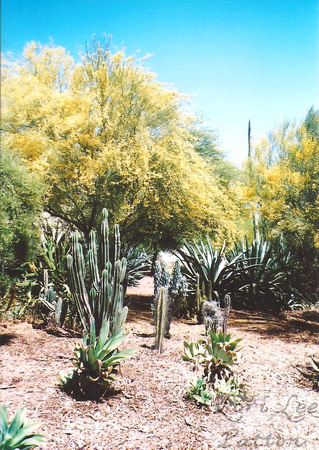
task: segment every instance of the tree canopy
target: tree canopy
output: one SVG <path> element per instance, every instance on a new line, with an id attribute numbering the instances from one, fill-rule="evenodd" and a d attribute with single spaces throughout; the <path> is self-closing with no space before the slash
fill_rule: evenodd
<path id="1" fill-rule="evenodd" d="M 13 273 L 23 263 L 27 261 L 32 261 L 40 242 L 38 229 L 36 223 L 42 208 L 42 198 L 43 190 L 39 179 L 30 173 L 26 167 L 13 155 L 4 148 L 2 148 L 0 163 L 0 201 L 1 205 L 0 214 L 0 273 L 6 271 Z"/>
<path id="2" fill-rule="evenodd" d="M 109 210 L 111 223 L 119 222 L 124 239 L 130 242 L 144 242 L 155 248 L 173 248 L 184 238 L 202 233 L 209 234 L 217 242 L 229 242 L 236 233 L 234 220 L 238 214 L 236 204 L 207 162 L 207 155 L 200 143 L 202 136 L 193 132 L 197 119 L 186 115 L 183 108 L 184 97 L 156 80 L 155 76 L 144 69 L 142 61 L 119 52 L 112 54 L 108 45 L 103 46 L 94 38 L 77 65 L 64 48 L 31 43 L 26 45 L 22 59 L 6 63 L 3 72 L 3 138 L 5 145 L 19 156 L 31 170 L 41 175 L 47 186 L 45 207 L 47 211 L 78 228 L 86 237 L 99 221 L 103 206 Z"/>
<path id="3" fill-rule="evenodd" d="M 298 261 L 299 269 L 303 269 L 305 277 L 312 280 L 312 288 L 317 285 L 318 252 L 319 246 L 318 222 L 319 216 L 319 188 L 318 184 L 319 176 L 319 112 L 311 108 L 303 123 L 299 126 L 286 122 L 277 130 L 272 132 L 267 139 L 263 139 L 255 149 L 251 158 L 248 169 L 249 177 L 248 199 L 252 207 L 259 216 L 259 230 L 266 236 L 270 238 L 280 235 Z"/>

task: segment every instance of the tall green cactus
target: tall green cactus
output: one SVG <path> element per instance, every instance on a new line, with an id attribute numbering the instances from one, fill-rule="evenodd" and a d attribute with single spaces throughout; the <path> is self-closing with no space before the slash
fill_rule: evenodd
<path id="1" fill-rule="evenodd" d="M 160 354 L 162 349 L 164 334 L 165 334 L 166 322 L 167 318 L 168 306 L 166 290 L 164 287 L 160 287 L 159 293 L 157 301 L 156 322 L 156 331 L 155 346 L 155 350 L 156 348 Z"/>
<path id="2" fill-rule="evenodd" d="M 127 317 L 128 308 L 123 306 L 123 289 L 122 284 L 126 271 L 126 258 L 119 259 L 120 251 L 120 238 L 119 227 L 115 224 L 114 231 L 114 242 L 115 244 L 113 265 L 110 261 L 108 214 L 107 210 L 103 209 L 102 216 L 100 249 L 101 253 L 101 267 L 99 267 L 96 237 L 96 232 L 92 230 L 90 234 L 89 250 L 88 251 L 89 285 L 90 289 L 87 289 L 86 283 L 86 279 L 85 263 L 82 246 L 78 240 L 78 236 L 75 232 L 72 237 L 72 255 L 68 255 L 67 260 L 67 265 L 70 283 L 70 289 L 84 328 L 88 332 L 90 329 L 90 325 L 94 320 L 97 335 L 98 335 L 104 321 L 108 320 L 110 324 L 110 334 L 112 334 L 122 327 Z"/>

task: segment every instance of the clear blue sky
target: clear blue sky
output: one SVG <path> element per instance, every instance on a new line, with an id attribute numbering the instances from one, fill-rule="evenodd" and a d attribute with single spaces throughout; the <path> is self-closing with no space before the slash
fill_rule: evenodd
<path id="1" fill-rule="evenodd" d="M 218 129 L 223 150 L 227 151 L 231 160 L 238 163 L 247 156 L 247 120 L 251 119 L 253 143 L 285 119 L 301 121 L 311 106 L 319 107 L 319 50 L 319 39 L 318 28 L 319 0 L 106 0 L 2 0 L 1 10 L 2 36 L 2 52 L 10 51 L 17 55 L 22 53 L 25 44 L 33 40 L 48 44 L 51 37 L 55 44 L 64 47 L 75 57 L 95 33 L 99 38 L 105 33 L 112 36 L 112 44 L 119 48 L 125 47 L 127 56 L 138 52 L 138 55 L 154 54 L 145 65 L 158 76 L 159 80 L 171 84 L 180 92 L 192 95 L 191 108 L 194 113 L 201 114 L 208 125 Z"/>

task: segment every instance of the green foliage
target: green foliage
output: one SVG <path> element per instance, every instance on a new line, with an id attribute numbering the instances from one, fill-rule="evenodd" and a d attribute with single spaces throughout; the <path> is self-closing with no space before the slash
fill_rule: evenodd
<path id="1" fill-rule="evenodd" d="M 86 398 L 99 399 L 108 391 L 118 372 L 118 367 L 121 362 L 128 358 L 134 356 L 134 351 L 129 348 L 118 352 L 118 348 L 127 336 L 124 332 L 124 328 L 121 328 L 112 334 L 110 334 L 110 324 L 108 320 L 104 321 L 97 337 L 96 334 L 94 319 L 91 323 L 89 335 L 84 333 L 82 345 L 76 344 L 74 352 L 76 369 L 69 375 L 59 380 L 63 389 L 75 396 L 80 395 Z"/>
<path id="2" fill-rule="evenodd" d="M 208 390 L 207 387 L 207 378 L 199 376 L 190 381 L 190 389 L 187 394 L 186 397 L 191 400 L 195 400 L 198 406 L 211 406 L 212 402 L 215 397 L 214 391 Z"/>
<path id="3" fill-rule="evenodd" d="M 156 322 L 156 331 L 155 346 L 155 350 L 156 348 L 160 354 L 162 349 L 164 334 L 166 337 L 169 332 L 168 317 L 168 301 L 166 289 L 163 287 L 161 287 L 155 302 L 156 312 L 155 318 Z"/>
<path id="4" fill-rule="evenodd" d="M 312 293 L 314 304 L 318 295 L 318 282 L 317 278 L 319 263 L 318 257 L 319 237 L 318 231 L 319 201 L 318 179 L 319 175 L 319 112 L 311 108 L 303 123 L 299 126 L 286 122 L 256 146 L 247 165 L 247 203 L 249 210 L 255 217 L 257 230 L 272 242 L 279 234 L 295 261 L 290 279 L 292 287 L 303 294 Z"/>
<path id="5" fill-rule="evenodd" d="M 253 240 L 251 244 L 247 241 L 240 246 L 236 243 L 232 255 L 238 259 L 235 265 L 236 277 L 232 282 L 233 304 L 236 308 L 275 310 L 287 309 L 289 300 L 291 296 L 291 289 L 288 276 L 291 269 L 290 255 L 285 247 L 277 248 L 271 242 L 261 238 Z"/>
<path id="6" fill-rule="evenodd" d="M 222 327 L 227 326 L 227 317 L 230 306 L 230 294 L 234 308 L 274 310 L 286 309 L 292 293 L 289 278 L 291 267 L 290 255 L 285 247 L 279 247 L 264 239 L 255 239 L 250 245 L 246 237 L 246 242 L 241 244 L 235 244 L 234 249 L 226 254 L 224 249 L 219 250 L 214 248 L 210 240 L 190 243 L 186 243 L 184 247 L 178 253 L 183 265 L 183 270 L 195 299 L 194 292 L 198 291 L 198 284 L 202 285 L 200 296 L 203 300 L 206 296 L 207 300 L 205 310 L 214 310 L 212 300 L 216 303 L 216 311 L 223 304 L 225 320 Z M 222 315 L 216 313 L 214 321 L 218 319 L 217 328 L 222 324 Z"/>
<path id="7" fill-rule="evenodd" d="M 40 425 L 33 423 L 27 423 L 26 418 L 26 408 L 18 408 L 14 417 L 9 425 L 7 410 L 4 404 L 0 408 L 0 448 L 4 450 L 25 450 L 34 448 L 36 446 L 40 446 L 44 441 L 44 435 L 34 433 L 34 430 Z"/>
<path id="8" fill-rule="evenodd" d="M 45 210 L 76 227 L 88 240 L 90 230 L 97 227 L 103 205 L 109 209 L 111 225 L 118 222 L 127 245 L 142 242 L 151 248 L 162 249 L 176 248 L 184 238 L 211 231 L 218 242 L 230 241 L 237 231 L 233 221 L 238 215 L 237 207 L 229 191 L 212 171 L 209 162 L 200 154 L 205 138 L 195 137 L 192 131 L 198 119 L 185 114 L 183 106 L 185 97 L 165 86 L 143 67 L 143 61 L 132 57 L 126 57 L 123 51 L 112 53 L 109 45 L 94 38 L 77 65 L 64 49 L 53 45 L 46 46 L 33 42 L 26 45 L 22 57 L 10 63 L 4 61 L 2 90 L 3 106 L 2 139 L 34 173 L 39 173 L 47 186 Z"/>
<path id="9" fill-rule="evenodd" d="M 221 330 L 217 333 L 209 330 L 209 335 L 206 341 L 202 340 L 189 343 L 184 340 L 184 353 L 182 353 L 182 359 L 193 363 L 195 369 L 198 370 L 200 366 L 203 367 L 203 376 L 198 377 L 191 382 L 191 388 L 188 397 L 195 400 L 198 404 L 210 406 L 213 400 L 219 403 L 238 403 L 243 397 L 244 392 L 243 387 L 237 383 L 233 373 L 233 365 L 237 363 L 237 346 L 241 339 L 232 339 L 230 334 L 224 334 Z"/>
<path id="10" fill-rule="evenodd" d="M 186 278 L 191 291 L 195 293 L 199 284 L 201 292 L 201 298 L 205 297 L 208 301 L 213 300 L 219 300 L 221 295 L 225 295 L 226 293 L 231 291 L 230 286 L 236 275 L 235 266 L 236 262 L 242 255 L 237 255 L 231 258 L 225 251 L 225 247 L 218 249 L 214 247 L 210 239 L 208 237 L 205 241 L 201 239 L 198 243 L 194 241 L 192 243 L 185 242 L 183 248 L 176 253 L 183 265 L 183 273 Z M 199 275 L 199 282 L 196 280 Z"/>
<path id="11" fill-rule="evenodd" d="M 194 368 L 198 370 L 199 367 L 205 359 L 207 353 L 206 350 L 206 346 L 204 340 L 200 340 L 197 342 L 193 342 L 189 343 L 185 340 L 183 344 L 184 346 L 184 353 L 182 353 L 182 357 L 184 361 L 192 362 L 194 364 Z"/>
<path id="12" fill-rule="evenodd" d="M 31 174 L 24 164 L 15 156 L 4 147 L 2 146 L 0 162 L 0 201 L 1 205 L 0 214 L 0 275 L 4 283 L 1 283 L 0 292 L 1 297 L 5 295 L 5 290 L 10 287 L 10 281 L 6 276 L 12 277 L 20 275 L 18 268 L 22 264 L 28 261 L 33 261 L 38 247 L 39 237 L 39 229 L 36 224 L 42 207 L 42 198 L 43 190 L 39 178 L 36 174 Z"/>
<path id="13" fill-rule="evenodd" d="M 216 398 L 218 402 L 224 404 L 228 402 L 233 405 L 241 402 L 245 397 L 245 392 L 243 386 L 237 382 L 235 378 L 231 378 L 226 381 L 223 377 L 222 379 L 217 379 L 214 385 L 214 389 L 216 393 Z"/>
<path id="14" fill-rule="evenodd" d="M 123 306 L 123 288 L 122 283 L 124 279 L 126 271 L 126 258 L 119 259 L 120 255 L 120 238 L 119 229 L 116 224 L 114 228 L 114 253 L 113 266 L 110 261 L 108 214 L 107 210 L 103 208 L 103 217 L 101 227 L 101 237 L 100 250 L 101 254 L 100 263 L 100 267 L 98 261 L 98 252 L 96 240 L 96 232 L 91 230 L 88 254 L 89 278 L 90 282 L 89 289 L 86 284 L 87 276 L 86 278 L 85 262 L 82 245 L 79 242 L 77 233 L 74 233 L 72 239 L 72 255 L 68 255 L 67 262 L 70 289 L 80 317 L 85 330 L 89 330 L 93 320 L 98 335 L 104 321 L 109 321 L 111 334 L 122 328 L 127 316 L 128 308 Z"/>

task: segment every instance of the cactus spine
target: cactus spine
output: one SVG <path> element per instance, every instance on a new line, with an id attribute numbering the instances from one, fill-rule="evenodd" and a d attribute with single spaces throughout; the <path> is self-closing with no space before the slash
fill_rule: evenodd
<path id="1" fill-rule="evenodd" d="M 101 235 L 101 274 L 98 262 L 98 255 L 95 231 L 91 231 L 88 254 L 88 260 L 90 284 L 89 295 L 85 282 L 86 278 L 85 265 L 82 246 L 78 241 L 78 237 L 75 232 L 72 237 L 72 255 L 68 255 L 67 260 L 67 264 L 70 283 L 70 288 L 85 331 L 90 329 L 91 324 L 94 320 L 97 335 L 98 335 L 104 321 L 108 319 L 110 326 L 110 334 L 112 334 L 122 327 L 127 317 L 128 308 L 123 306 L 123 288 L 121 284 L 125 276 L 126 270 L 126 258 L 119 259 L 120 255 L 120 238 L 119 227 L 115 224 L 114 231 L 114 240 L 115 244 L 113 265 L 110 260 L 108 213 L 104 208 L 102 214 Z"/>
<path id="2" fill-rule="evenodd" d="M 156 329 L 155 350 L 156 348 L 160 354 L 162 350 L 162 348 L 164 335 L 165 331 L 167 315 L 167 297 L 166 290 L 163 286 L 159 290 L 159 294 L 157 302 L 156 321 Z"/>

